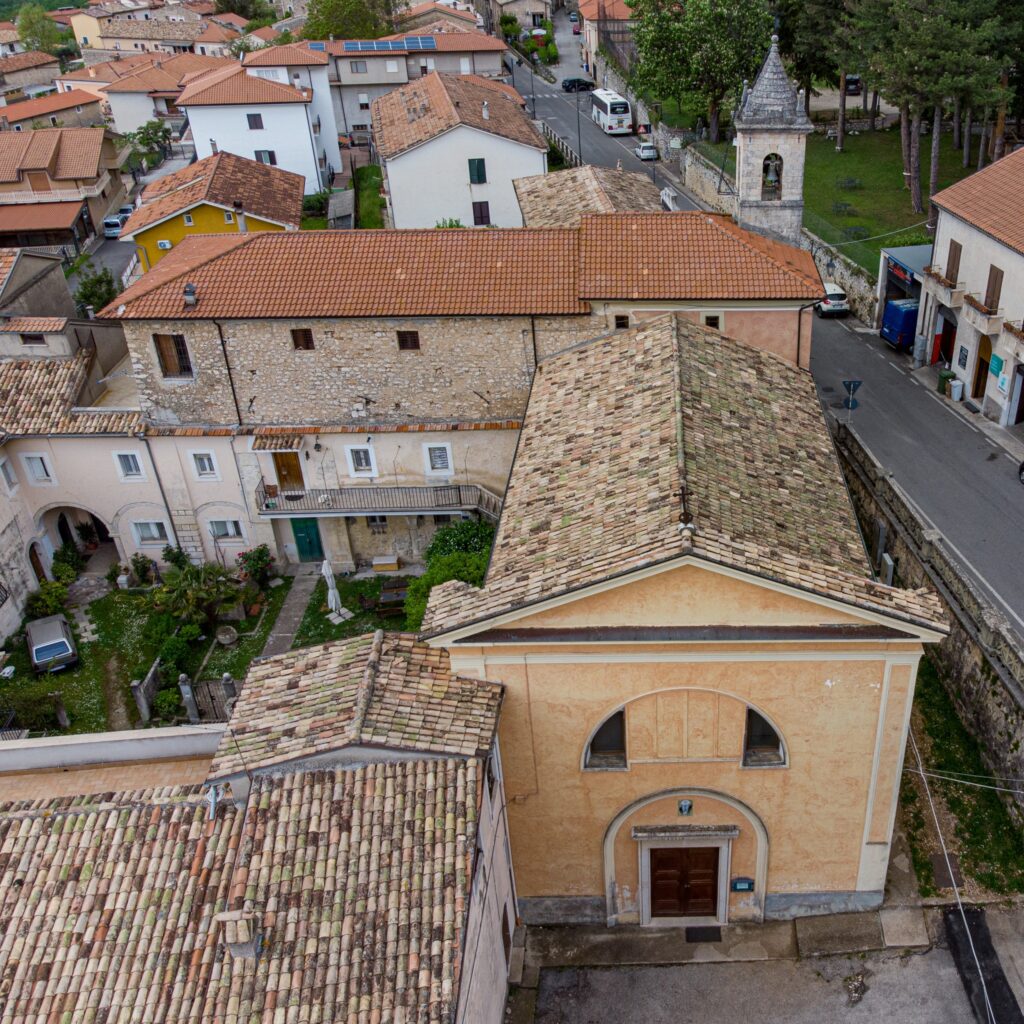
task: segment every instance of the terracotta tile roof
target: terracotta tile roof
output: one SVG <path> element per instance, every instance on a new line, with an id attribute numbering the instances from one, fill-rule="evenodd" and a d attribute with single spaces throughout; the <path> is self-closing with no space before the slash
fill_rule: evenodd
<path id="1" fill-rule="evenodd" d="M 580 17 L 589 21 L 604 20 L 633 21 L 636 16 L 626 0 L 580 0 L 578 7 Z"/>
<path id="2" fill-rule="evenodd" d="M 67 318 L 57 317 L 32 317 L 24 316 L 7 319 L 0 317 L 0 332 L 11 333 L 56 333 L 63 332 L 67 325 Z"/>
<path id="3" fill-rule="evenodd" d="M 105 129 L 101 127 L 50 128 L 18 133 L 12 132 L 0 132 L 0 182 L 19 182 L 23 171 L 46 169 L 54 179 L 95 179 L 101 172 L 101 160 Z"/>
<path id="4" fill-rule="evenodd" d="M 432 36 L 435 42 L 435 52 L 501 52 L 508 49 L 503 41 L 478 31 L 461 33 L 445 33 Z M 345 42 L 352 42 L 357 40 L 332 40 L 325 43 L 326 52 L 334 56 L 343 57 L 352 57 L 353 53 L 344 49 Z M 426 52 L 419 49 L 412 51 L 404 49 L 393 49 L 389 51 L 381 51 L 357 54 L 361 59 L 365 57 L 387 57 L 396 53 L 421 53 Z M 397 40 L 419 33 L 401 33 L 383 38 Z"/>
<path id="5" fill-rule="evenodd" d="M 2 290 L 12 269 L 19 256 L 21 249 L 5 247 L 0 249 L 0 292 Z"/>
<path id="6" fill-rule="evenodd" d="M 630 331 L 617 332 L 542 361 L 535 377 L 484 588 L 449 582 L 433 589 L 423 630 L 438 633 L 687 554 L 720 563 L 865 609 L 943 630 L 939 601 L 925 591 L 905 591 L 873 583 L 852 508 L 810 376 L 777 357 L 693 323 L 684 316 L 668 314 Z M 695 524 L 693 539 L 682 526 Z"/>
<path id="7" fill-rule="evenodd" d="M 266 43 L 271 43 L 276 39 L 280 37 L 283 33 L 279 31 L 271 26 L 266 26 L 252 31 L 249 35 L 253 37 L 257 38 Z"/>
<path id="8" fill-rule="evenodd" d="M 325 51 L 315 51 L 300 43 L 293 43 L 263 48 L 246 54 L 242 61 L 245 66 L 274 66 L 278 67 L 289 66 L 312 66 L 327 65 L 329 58 Z"/>
<path id="9" fill-rule="evenodd" d="M 0 58 L 0 76 L 11 73 L 38 67 L 52 65 L 59 70 L 59 63 L 56 57 L 40 51 L 28 51 Z"/>
<path id="10" fill-rule="evenodd" d="M 257 433 L 254 437 L 251 447 L 253 451 L 297 451 L 301 446 L 303 437 L 302 433 L 282 433 L 278 434 L 264 433 Z"/>
<path id="11" fill-rule="evenodd" d="M 1019 149 L 936 194 L 931 200 L 943 210 L 967 222 L 1019 253 L 1024 253 L 1024 150 Z"/>
<path id="12" fill-rule="evenodd" d="M 0 26 L 0 43 L 13 43 L 19 41 L 19 35 L 16 26 L 10 23 L 6 23 L 6 25 Z"/>
<path id="13" fill-rule="evenodd" d="M 420 760 L 259 779 L 254 784 L 232 884 L 231 911 L 254 915 L 264 928 L 264 946 L 258 960 L 221 958 L 209 973 L 208 997 L 199 1020 L 234 1022 L 335 1022 L 339 1024 L 454 1024 L 459 990 L 462 945 L 470 899 L 483 770 L 479 761 Z"/>
<path id="14" fill-rule="evenodd" d="M 178 787 L 0 805 L 0 976 L 3 982 L 3 1020 L 35 1024 L 59 1020 L 186 1021 L 201 1004 L 218 949 L 213 917 L 226 903 L 244 816 L 228 801 L 221 801 L 213 818 L 198 787 Z"/>
<path id="15" fill-rule="evenodd" d="M 416 230 L 264 232 L 187 238 L 103 311 L 103 316 L 135 319 L 224 316 L 247 319 L 266 316 L 547 315 L 583 313 L 588 307 L 576 298 L 576 241 L 574 231 L 505 229 L 438 231 Z M 185 309 L 181 296 L 185 279 L 197 285 L 198 305 Z"/>
<path id="16" fill-rule="evenodd" d="M 205 25 L 203 30 L 195 39 L 196 42 L 211 42 L 218 43 L 230 42 L 240 38 L 241 34 L 239 30 L 229 25 L 224 25 L 214 22 L 210 22 Z"/>
<path id="17" fill-rule="evenodd" d="M 663 212 L 653 213 L 622 213 L 582 217 L 580 231 L 580 294 L 582 298 L 717 299 L 785 298 L 810 300 L 821 296 L 823 285 L 810 253 L 740 228 L 726 215 L 697 212 Z"/>
<path id="18" fill-rule="evenodd" d="M 59 230 L 70 229 L 82 211 L 84 200 L 53 203 L 23 204 L 14 204 L 0 207 L 0 233 L 8 233 L 33 230 Z"/>
<path id="19" fill-rule="evenodd" d="M 645 174 L 617 169 L 586 165 L 550 173 L 517 179 L 513 183 L 526 227 L 578 227 L 583 215 L 629 211 L 661 211 L 662 207 L 659 189 Z"/>
<path id="20" fill-rule="evenodd" d="M 371 108 L 375 147 L 385 159 L 391 159 L 459 126 L 465 126 L 547 152 L 547 143 L 517 102 L 513 102 L 504 91 L 475 76 L 459 76 L 434 72 L 375 98 Z M 488 116 L 484 117 L 485 102 Z"/>
<path id="21" fill-rule="evenodd" d="M 113 18 L 101 24 L 100 30 L 104 40 L 113 39 L 124 39 L 154 41 L 194 42 L 207 30 L 208 24 L 202 21 L 172 21 L 162 18 L 143 20 L 128 18 Z"/>
<path id="22" fill-rule="evenodd" d="M 206 74 L 189 79 L 177 102 L 179 106 L 220 105 L 255 105 L 289 103 L 310 103 L 313 95 L 309 89 L 297 89 L 292 86 L 248 74 L 242 66 L 237 65 L 214 70 Z"/>
<path id="23" fill-rule="evenodd" d="M 450 671 L 447 651 L 427 646 L 408 634 L 377 633 L 298 650 L 257 662 L 250 669 L 230 721 L 209 770 L 208 781 L 338 751 L 355 745 L 425 753 L 467 756 L 484 755 L 492 746 L 503 690 L 500 685 L 456 676 Z"/>
<path id="24" fill-rule="evenodd" d="M 236 200 L 242 202 L 245 213 L 281 224 L 298 227 L 301 219 L 304 182 L 303 176 L 225 152 L 220 152 L 152 183 L 142 193 L 142 202 L 123 227 L 121 237 L 130 240 L 134 233 L 205 201 L 231 210 Z"/>
<path id="25" fill-rule="evenodd" d="M 227 68 L 237 68 L 237 61 L 231 58 L 197 55 L 203 63 L 197 66 L 194 62 L 180 59 L 194 55 L 184 54 L 166 61 L 153 61 L 136 67 L 130 74 L 124 75 L 104 88 L 105 93 L 167 93 L 178 95 L 186 80 L 209 71 Z"/>
<path id="26" fill-rule="evenodd" d="M 119 59 L 100 63 L 58 76 L 59 81 L 89 81 L 99 83 L 111 83 L 157 65 L 167 76 L 175 78 L 179 83 L 185 74 L 231 65 L 236 66 L 237 62 L 230 58 L 188 53 L 171 55 L 164 53 L 129 54 Z"/>
<path id="27" fill-rule="evenodd" d="M 225 13 L 214 13 L 210 18 L 211 21 L 225 25 L 240 30 L 244 30 L 248 24 L 248 20 L 240 15 L 232 12 Z"/>
<path id="28" fill-rule="evenodd" d="M 445 4 L 430 1 L 418 4 L 396 13 L 396 19 L 401 22 L 427 14 L 435 13 L 446 16 L 461 19 L 475 25 L 476 21 L 475 15 L 469 12 L 457 10 Z"/>
<path id="29" fill-rule="evenodd" d="M 74 413 L 72 409 L 87 378 L 91 355 L 81 349 L 73 358 L 36 358 L 0 361 L 0 432 L 8 436 L 101 434 L 124 434 L 138 431 L 142 423 L 139 412 L 102 412 Z"/>
<path id="30" fill-rule="evenodd" d="M 353 769 L 256 778 L 244 810 L 222 797 L 210 814 L 211 802 L 197 787 L 178 787 L 0 805 L 0 978 L 4 978 L 4 1019 L 24 1024 L 101 1020 L 110 1024 L 279 1021 L 455 1023 L 484 769 L 478 760 L 449 759 L 373 764 Z M 227 944 L 242 937 L 247 926 L 263 938 L 258 958 L 235 957 Z"/>
<path id="31" fill-rule="evenodd" d="M 98 114 L 99 99 L 95 95 L 80 89 L 73 89 L 66 92 L 54 93 L 30 100 L 9 104 L 0 109 L 0 116 L 6 119 L 9 124 L 13 124 L 31 120 L 78 106 L 95 105 Z"/>

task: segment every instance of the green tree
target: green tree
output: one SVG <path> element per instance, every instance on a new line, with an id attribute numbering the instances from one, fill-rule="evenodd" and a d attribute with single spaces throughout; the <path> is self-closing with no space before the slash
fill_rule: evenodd
<path id="1" fill-rule="evenodd" d="M 326 39 L 331 36 L 341 39 L 375 39 L 391 31 L 391 4 L 377 0 L 311 0 L 307 19 L 302 32 L 304 39 Z"/>
<path id="2" fill-rule="evenodd" d="M 781 52 L 786 58 L 790 74 L 804 91 L 806 113 L 810 115 L 810 99 L 814 83 L 823 83 L 833 87 L 837 86 L 839 70 L 835 51 L 837 40 L 843 36 L 841 31 L 844 11 L 843 0 L 776 0 L 775 4 Z"/>
<path id="3" fill-rule="evenodd" d="M 221 14 L 228 13 L 234 13 L 244 18 L 249 22 L 268 18 L 272 21 L 276 15 L 273 9 L 265 0 L 216 0 L 216 12 Z"/>
<path id="4" fill-rule="evenodd" d="M 633 31 L 639 57 L 634 79 L 641 89 L 680 101 L 686 93 L 694 94 L 707 107 L 710 141 L 719 142 L 721 110 L 727 98 L 738 90 L 744 79 L 754 79 L 768 49 L 773 22 L 766 0 L 689 0 L 682 6 L 662 0 L 636 0 L 632 7 L 637 20 Z"/>
<path id="5" fill-rule="evenodd" d="M 23 5 L 19 10 L 16 23 L 19 39 L 28 50 L 38 50 L 55 55 L 64 43 L 64 36 L 59 26 L 48 16 L 44 7 L 36 2 Z"/>
<path id="6" fill-rule="evenodd" d="M 169 612 L 180 622 L 202 626 L 212 623 L 218 612 L 236 598 L 237 591 L 224 568 L 210 563 L 198 566 L 191 565 L 181 570 L 169 570 L 167 581 L 153 592 L 154 607 L 160 611 Z"/>
<path id="7" fill-rule="evenodd" d="M 170 143 L 173 131 L 169 125 L 159 120 L 153 119 L 145 123 L 134 132 L 126 133 L 126 136 L 133 145 L 139 149 L 148 152 L 156 150 L 163 151 Z"/>
<path id="8" fill-rule="evenodd" d="M 494 526 L 483 519 L 461 519 L 437 530 L 425 551 L 425 559 L 429 567 L 439 558 L 458 552 L 474 553 L 479 552 L 489 552 L 493 543 L 495 532 Z"/>
<path id="9" fill-rule="evenodd" d="M 74 296 L 77 305 L 83 310 L 90 306 L 96 312 L 108 305 L 116 298 L 120 291 L 118 284 L 109 268 L 94 269 L 91 261 L 87 261 L 78 277 L 79 284 Z"/>
<path id="10" fill-rule="evenodd" d="M 422 624 L 431 589 L 444 582 L 457 579 L 478 587 L 483 583 L 490 555 L 489 551 L 479 551 L 471 552 L 458 551 L 431 559 L 426 572 L 409 583 L 404 606 L 406 615 L 406 629 L 413 631 L 418 630 Z"/>

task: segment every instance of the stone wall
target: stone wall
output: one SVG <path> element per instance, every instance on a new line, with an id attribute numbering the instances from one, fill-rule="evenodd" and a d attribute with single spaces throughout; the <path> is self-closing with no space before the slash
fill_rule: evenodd
<path id="1" fill-rule="evenodd" d="M 727 173 L 723 175 L 720 167 L 716 166 L 693 146 L 689 146 L 682 153 L 680 171 L 684 187 L 714 211 L 734 216 L 736 211 L 735 185 L 732 177 Z"/>
<path id="2" fill-rule="evenodd" d="M 833 281 L 845 290 L 853 315 L 870 325 L 875 323 L 877 298 L 876 287 L 863 268 L 804 228 L 801 237 L 801 247 L 811 250 L 823 281 Z"/>
<path id="3" fill-rule="evenodd" d="M 224 348 L 213 321 L 153 321 L 125 322 L 125 333 L 145 413 L 158 423 L 238 423 L 232 384 L 243 424 L 368 422 L 397 423 L 463 420 L 485 421 L 518 418 L 523 414 L 537 354 L 541 357 L 586 339 L 595 333 L 592 318 L 584 317 L 392 318 L 223 321 Z M 152 337 L 154 333 L 176 333 L 185 336 L 194 377 L 167 380 L 161 374 Z M 315 350 L 295 350 L 290 332 L 294 328 L 312 329 Z M 396 331 L 418 330 L 420 350 L 399 351 Z"/>
<path id="4" fill-rule="evenodd" d="M 994 775 L 1011 778 L 1024 777 L 1024 646 L 1005 619 L 964 574 L 954 557 L 945 551 L 940 533 L 927 528 L 915 513 L 901 489 L 864 448 L 854 432 L 830 416 L 830 422 L 858 517 L 877 565 L 880 555 L 876 542 L 879 521 L 886 525 L 884 548 L 893 559 L 899 584 L 908 587 L 929 586 L 940 595 L 950 623 L 951 634 L 930 651 L 945 685 L 966 727 L 980 743 L 985 761 Z M 1024 825 L 1024 797 L 1018 795 L 1006 803 L 1018 824 Z"/>

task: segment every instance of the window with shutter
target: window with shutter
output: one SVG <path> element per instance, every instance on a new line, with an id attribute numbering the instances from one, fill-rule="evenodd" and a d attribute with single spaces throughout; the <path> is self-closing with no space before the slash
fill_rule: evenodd
<path id="1" fill-rule="evenodd" d="M 961 244 L 955 240 L 951 239 L 949 243 L 947 263 L 944 276 L 949 281 L 955 285 L 960 271 L 961 256 L 962 250 Z"/>
<path id="2" fill-rule="evenodd" d="M 154 334 L 153 338 L 158 357 L 162 375 L 167 378 L 184 377 L 192 377 L 193 371 L 187 346 L 184 336 L 179 334 Z"/>
<path id="3" fill-rule="evenodd" d="M 470 184 L 483 184 L 487 182 L 486 173 L 486 166 L 484 158 L 474 158 L 468 160 Z"/>
<path id="4" fill-rule="evenodd" d="M 296 350 L 312 350 L 315 348 L 313 334 L 310 329 L 292 329 L 291 334 L 293 346 Z"/>
<path id="5" fill-rule="evenodd" d="M 400 330 L 396 332 L 397 334 L 398 346 L 400 350 L 406 351 L 413 350 L 419 350 L 420 344 L 418 331 L 412 330 Z"/>
<path id="6" fill-rule="evenodd" d="M 1003 278 L 1003 270 L 991 264 L 990 268 L 984 304 L 990 312 L 994 312 L 998 310 L 1001 294 Z"/>

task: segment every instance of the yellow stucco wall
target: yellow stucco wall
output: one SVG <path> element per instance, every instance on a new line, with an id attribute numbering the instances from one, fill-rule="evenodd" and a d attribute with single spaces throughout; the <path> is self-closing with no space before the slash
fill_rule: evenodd
<path id="1" fill-rule="evenodd" d="M 731 802 L 742 804 L 767 830 L 766 884 L 752 896 L 732 894 L 729 901 L 731 919 L 759 917 L 766 894 L 880 892 L 883 880 L 913 680 L 921 648 L 918 642 L 845 642 L 588 645 L 565 643 L 542 646 L 458 647 L 453 651 L 459 671 L 473 670 L 508 686 L 499 727 L 518 892 L 523 898 L 606 897 L 606 873 L 614 877 L 615 915 L 620 923 L 639 919 L 639 848 L 629 832 L 633 825 L 738 825 L 741 834 L 732 844 L 731 877 L 756 875 L 757 847 L 750 819 Z M 765 623 L 780 625 L 844 621 L 835 611 L 764 587 L 688 566 L 532 617 L 529 625 Z M 596 728 L 618 708 L 625 708 L 628 770 L 585 770 L 585 749 Z M 747 706 L 757 710 L 776 727 L 786 746 L 787 765 L 758 768 L 741 765 Z M 611 866 L 605 841 L 612 823 L 632 806 L 659 794 L 667 796 L 626 815 L 612 841 Z M 679 817 L 678 799 L 695 790 L 693 816 Z"/>
<path id="2" fill-rule="evenodd" d="M 150 267 L 154 266 L 169 250 L 160 250 L 157 245 L 158 240 L 168 240 L 175 246 L 190 234 L 237 233 L 239 229 L 236 216 L 232 213 L 232 223 L 226 223 L 224 217 L 226 211 L 221 208 L 204 203 L 163 222 L 137 232 L 133 238 L 144 250 Z M 279 231 L 285 229 L 281 226 L 246 214 L 246 226 L 248 231 Z M 184 220 L 186 213 L 192 217 L 193 225 L 187 225 Z"/>

